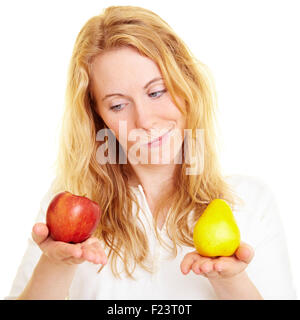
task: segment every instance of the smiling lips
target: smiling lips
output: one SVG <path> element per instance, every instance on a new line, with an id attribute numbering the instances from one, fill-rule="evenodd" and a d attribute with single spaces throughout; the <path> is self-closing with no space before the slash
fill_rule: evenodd
<path id="1" fill-rule="evenodd" d="M 163 135 L 148 143 L 147 142 L 148 147 L 153 147 L 161 145 L 163 140 L 166 138 L 171 131 L 170 129 L 169 131 L 168 131 Z"/>

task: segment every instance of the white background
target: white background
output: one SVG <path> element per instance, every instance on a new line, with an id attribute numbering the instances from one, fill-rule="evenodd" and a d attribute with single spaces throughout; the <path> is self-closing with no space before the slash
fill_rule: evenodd
<path id="1" fill-rule="evenodd" d="M 54 176 L 52 165 L 56 157 L 58 130 L 63 110 L 67 68 L 76 36 L 85 22 L 91 17 L 100 13 L 103 8 L 110 5 L 136 5 L 151 9 L 167 21 L 201 61 L 208 65 L 213 73 L 218 93 L 223 146 L 222 161 L 226 173 L 239 173 L 259 177 L 271 187 L 276 194 L 285 230 L 295 286 L 299 297 L 300 287 L 299 228 L 300 224 L 299 189 L 300 174 L 299 131 L 300 88 L 299 1 L 284 0 L 280 1 L 213 0 L 199 1 L 99 1 L 0 1 L 0 84 L 1 88 L 0 103 L 1 156 L 0 160 L 1 180 L 0 184 L 1 204 L 0 242 L 1 248 L 0 299 L 8 294 L 23 254 L 42 198 Z"/>

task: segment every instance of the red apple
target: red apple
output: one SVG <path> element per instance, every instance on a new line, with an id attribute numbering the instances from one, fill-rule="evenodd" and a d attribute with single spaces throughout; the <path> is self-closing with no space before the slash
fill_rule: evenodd
<path id="1" fill-rule="evenodd" d="M 84 196 L 77 196 L 67 191 L 59 193 L 53 198 L 48 207 L 46 218 L 46 223 L 49 229 L 51 237 L 55 240 L 71 243 L 77 243 L 82 242 L 91 236 L 95 230 L 100 220 L 101 214 L 101 209 L 97 203 Z"/>

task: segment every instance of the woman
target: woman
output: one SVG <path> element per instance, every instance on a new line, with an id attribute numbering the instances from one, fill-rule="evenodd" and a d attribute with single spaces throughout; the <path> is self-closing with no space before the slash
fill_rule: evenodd
<path id="1" fill-rule="evenodd" d="M 32 233 L 32 237 L 9 296 L 22 299 L 141 299 L 281 299 L 294 297 L 283 233 L 272 194 L 264 184 L 252 178 L 239 176 L 223 177 L 218 161 L 216 125 L 216 102 L 213 86 L 207 68 L 196 59 L 167 23 L 154 13 L 143 8 L 127 6 L 113 6 L 105 9 L 103 13 L 90 19 L 84 26 L 77 37 L 70 65 L 66 96 L 66 107 L 63 119 L 56 178 L 42 201 L 41 209 Z M 99 225 L 93 237 L 79 244 L 68 244 L 52 240 L 45 222 L 45 214 L 49 203 L 56 193 L 65 190 L 78 194 L 82 194 L 99 203 L 103 211 Z M 233 256 L 210 258 L 200 256 L 195 250 L 192 238 L 194 225 L 209 202 L 216 198 L 225 199 L 233 209 L 243 240 Z M 104 143 L 103 130 L 113 133 Z M 185 135 L 185 129 L 191 129 L 191 135 Z M 199 140 L 196 131 L 201 132 Z"/>

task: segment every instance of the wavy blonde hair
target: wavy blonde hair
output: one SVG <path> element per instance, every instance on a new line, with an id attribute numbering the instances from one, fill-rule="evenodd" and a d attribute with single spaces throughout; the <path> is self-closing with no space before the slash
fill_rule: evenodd
<path id="1" fill-rule="evenodd" d="M 105 127 L 104 122 L 95 110 L 96 102 L 93 96 L 91 78 L 92 64 L 94 57 L 110 49 L 128 46 L 136 48 L 140 53 L 156 62 L 162 74 L 167 88 L 173 100 L 186 118 L 187 127 L 193 130 L 192 138 L 188 140 L 188 147 L 197 157 L 196 165 L 204 166 L 200 175 L 186 175 L 187 165 L 184 161 L 178 168 L 172 192 L 162 194 L 153 213 L 154 217 L 156 234 L 160 242 L 169 249 L 173 256 L 177 256 L 177 245 L 194 247 L 192 238 L 194 224 L 210 201 L 216 198 L 221 198 L 227 201 L 233 209 L 237 201 L 237 197 L 226 182 L 221 170 L 218 153 L 219 148 L 216 117 L 217 103 L 214 84 L 208 68 L 194 57 L 185 44 L 162 18 L 145 8 L 130 6 L 111 6 L 87 21 L 77 36 L 69 67 L 65 101 L 65 111 L 62 119 L 58 153 L 56 164 L 56 178 L 53 185 L 53 193 L 67 190 L 78 195 L 85 195 L 98 203 L 102 209 L 101 220 L 95 234 L 109 249 L 112 271 L 115 276 L 120 276 L 117 266 L 118 257 L 122 260 L 126 275 L 132 278 L 134 269 L 138 265 L 149 272 L 153 272 L 152 266 L 147 263 L 149 256 L 149 246 L 145 230 L 138 225 L 139 218 L 133 211 L 133 203 L 140 209 L 138 201 L 128 182 L 133 168 L 128 164 L 99 164 L 96 160 L 96 152 L 101 143 L 96 140 L 97 131 Z M 165 243 L 157 231 L 157 218 L 159 213 L 170 209 L 166 225 L 166 229 L 172 245 Z M 203 129 L 204 156 L 196 146 L 195 129 Z M 185 106 L 179 105 L 176 100 L 176 95 L 184 99 Z M 191 222 L 188 215 L 194 211 Z M 117 151 L 119 145 L 117 140 Z"/>

